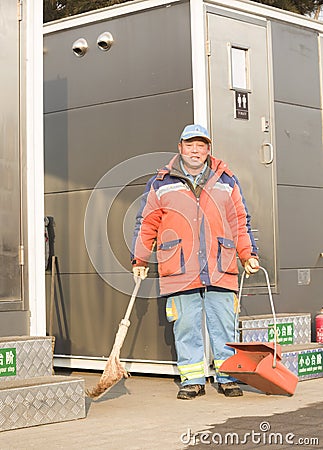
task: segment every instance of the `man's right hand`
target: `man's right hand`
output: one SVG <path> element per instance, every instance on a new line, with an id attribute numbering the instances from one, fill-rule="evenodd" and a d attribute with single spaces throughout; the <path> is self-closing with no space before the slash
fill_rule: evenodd
<path id="1" fill-rule="evenodd" d="M 246 274 L 246 278 L 249 278 L 249 276 L 259 271 L 259 262 L 257 258 L 253 257 L 251 257 L 245 262 L 244 267 Z"/>
<path id="2" fill-rule="evenodd" d="M 137 278 L 139 278 L 142 280 L 144 280 L 147 276 L 149 269 L 149 267 L 141 266 L 133 266 L 133 270 L 134 280 L 136 281 Z"/>

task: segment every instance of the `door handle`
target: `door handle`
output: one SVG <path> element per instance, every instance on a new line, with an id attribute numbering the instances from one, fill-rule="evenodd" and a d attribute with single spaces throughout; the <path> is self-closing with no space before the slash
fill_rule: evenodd
<path id="1" fill-rule="evenodd" d="M 265 143 L 263 143 L 261 147 L 262 149 L 262 153 L 263 161 L 262 159 L 261 163 L 267 165 L 272 164 L 272 163 L 274 159 L 274 149 L 272 144 L 267 142 Z M 265 149 L 267 148 L 269 149 L 268 156 L 266 156 L 267 151 L 266 153 Z"/>

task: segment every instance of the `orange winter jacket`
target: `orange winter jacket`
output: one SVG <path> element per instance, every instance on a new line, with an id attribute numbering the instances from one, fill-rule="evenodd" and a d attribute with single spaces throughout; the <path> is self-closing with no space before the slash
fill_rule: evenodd
<path id="1" fill-rule="evenodd" d="M 250 219 L 238 180 L 223 161 L 208 155 L 207 168 L 195 189 L 189 179 L 184 175 L 180 165 L 180 155 L 177 155 L 147 183 L 141 206 L 137 216 L 132 248 L 132 264 L 137 265 L 146 265 L 156 243 L 160 289 L 160 295 L 166 295 L 206 286 L 213 286 L 238 291 L 238 277 L 237 254 L 243 263 L 252 256 L 257 256 L 257 250 L 251 230 Z"/>

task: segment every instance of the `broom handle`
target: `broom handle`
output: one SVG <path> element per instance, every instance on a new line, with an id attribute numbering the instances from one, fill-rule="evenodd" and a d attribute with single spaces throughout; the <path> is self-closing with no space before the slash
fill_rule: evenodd
<path id="1" fill-rule="evenodd" d="M 130 300 L 125 314 L 124 318 L 120 321 L 118 330 L 116 335 L 111 354 L 114 353 L 119 353 L 125 339 L 130 323 L 129 318 L 134 305 L 137 294 L 141 283 L 141 279 L 137 278 L 135 282 L 135 286 Z"/>
<path id="2" fill-rule="evenodd" d="M 123 320 L 123 321 L 128 322 L 129 320 L 130 315 L 132 311 L 136 298 L 141 282 L 141 280 L 138 276 L 135 282 L 135 286 L 130 300 L 124 317 Z"/>
<path id="3" fill-rule="evenodd" d="M 277 367 L 276 366 L 277 352 L 277 325 L 276 316 L 273 299 L 270 284 L 268 273 L 265 268 L 264 268 L 260 266 L 259 269 L 260 269 L 264 272 L 266 280 L 267 285 L 270 304 L 273 317 L 274 325 L 274 351 L 273 368 Z M 239 289 L 238 302 L 236 316 L 236 330 L 238 330 L 238 316 L 240 308 L 240 304 L 242 295 L 242 291 L 244 279 L 246 272 L 244 271 L 242 275 Z"/>

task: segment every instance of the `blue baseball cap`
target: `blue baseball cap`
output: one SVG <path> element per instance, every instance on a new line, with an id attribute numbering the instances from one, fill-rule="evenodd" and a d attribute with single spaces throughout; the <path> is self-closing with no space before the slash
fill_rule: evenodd
<path id="1" fill-rule="evenodd" d="M 180 140 L 180 141 L 185 140 L 187 140 L 195 137 L 199 137 L 205 139 L 208 143 L 212 143 L 208 132 L 207 129 L 200 125 L 196 124 L 191 124 L 193 125 L 187 125 L 184 129 L 181 135 Z"/>

